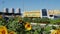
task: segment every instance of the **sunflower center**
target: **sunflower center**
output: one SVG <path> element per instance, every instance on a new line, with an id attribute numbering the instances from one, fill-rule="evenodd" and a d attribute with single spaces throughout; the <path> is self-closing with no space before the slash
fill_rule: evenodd
<path id="1" fill-rule="evenodd" d="M 2 34 L 5 34 L 5 30 L 4 31 L 3 29 Z"/>
<path id="2" fill-rule="evenodd" d="M 30 27 L 30 25 L 26 26 L 29 27 Z"/>
<path id="3" fill-rule="evenodd" d="M 11 33 L 9 34 L 13 34 L 15 33 Z"/>

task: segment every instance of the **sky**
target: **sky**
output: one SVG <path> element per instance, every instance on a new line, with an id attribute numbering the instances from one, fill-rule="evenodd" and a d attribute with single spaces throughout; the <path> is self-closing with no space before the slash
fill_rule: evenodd
<path id="1" fill-rule="evenodd" d="M 60 9 L 60 0 L 0 0 L 0 11 L 2 11 L 4 7 L 5 8 L 12 8 L 17 9 L 15 8 L 20 8 L 23 13 L 26 9 L 28 11 L 31 10 L 36 10 L 45 9 L 43 8 L 48 9 Z"/>

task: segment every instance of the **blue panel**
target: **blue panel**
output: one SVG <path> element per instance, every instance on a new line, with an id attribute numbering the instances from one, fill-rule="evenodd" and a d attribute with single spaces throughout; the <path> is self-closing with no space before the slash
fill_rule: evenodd
<path id="1" fill-rule="evenodd" d="M 54 16 L 54 18 L 60 18 L 60 16 Z"/>
<path id="2" fill-rule="evenodd" d="M 42 16 L 47 16 L 47 10 L 46 9 L 42 9 Z"/>

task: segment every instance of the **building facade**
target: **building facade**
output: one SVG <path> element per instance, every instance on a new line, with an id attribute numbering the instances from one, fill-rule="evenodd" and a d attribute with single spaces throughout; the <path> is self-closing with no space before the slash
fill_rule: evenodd
<path id="1" fill-rule="evenodd" d="M 24 17 L 42 17 L 41 10 L 35 10 L 31 11 L 25 11 L 23 14 Z"/>
<path id="2" fill-rule="evenodd" d="M 26 17 L 38 17 L 42 18 L 45 17 L 54 19 L 55 18 L 60 18 L 60 10 L 54 10 L 42 9 L 43 10 L 38 10 L 28 11 L 24 11 L 23 16 Z"/>

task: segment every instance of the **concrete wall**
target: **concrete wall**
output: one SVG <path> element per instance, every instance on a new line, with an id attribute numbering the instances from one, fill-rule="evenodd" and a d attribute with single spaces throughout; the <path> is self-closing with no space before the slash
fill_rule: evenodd
<path id="1" fill-rule="evenodd" d="M 41 11 L 39 10 L 34 10 L 32 11 L 25 11 L 23 14 L 24 17 L 41 17 Z"/>

